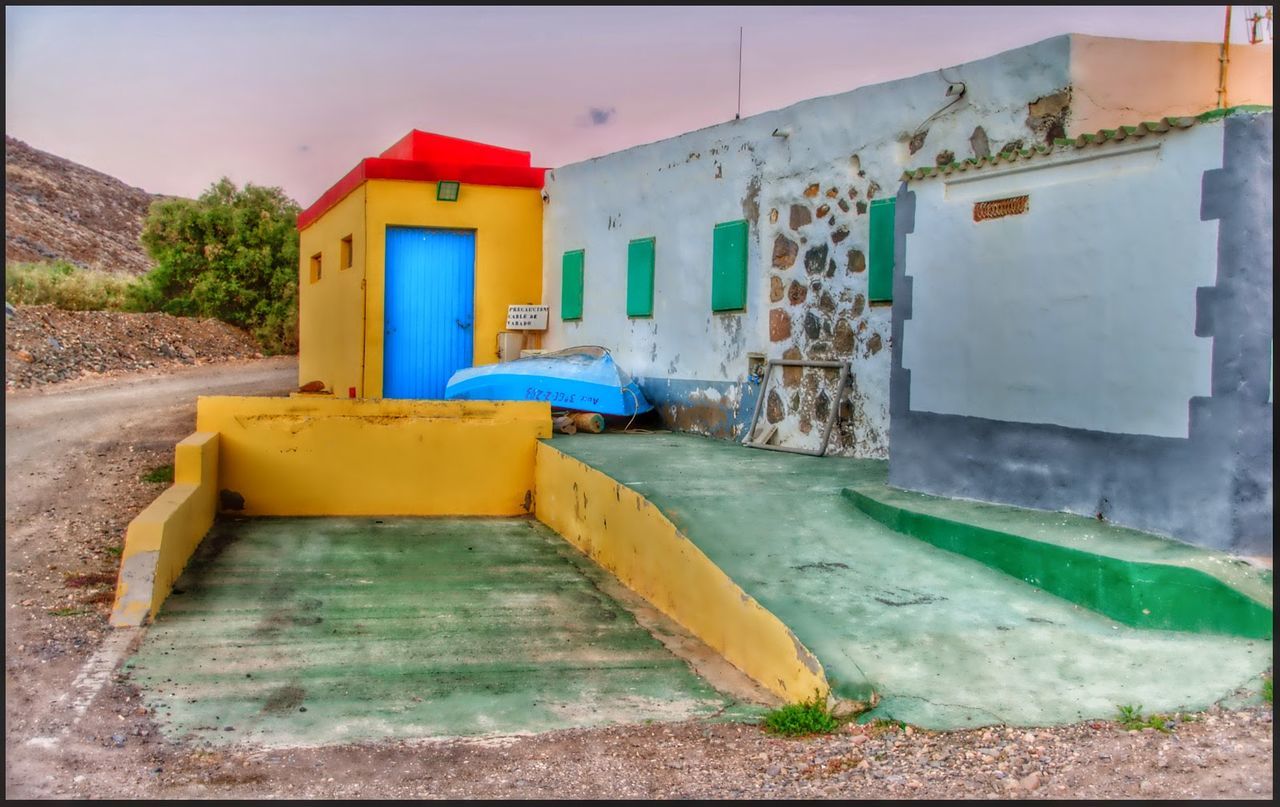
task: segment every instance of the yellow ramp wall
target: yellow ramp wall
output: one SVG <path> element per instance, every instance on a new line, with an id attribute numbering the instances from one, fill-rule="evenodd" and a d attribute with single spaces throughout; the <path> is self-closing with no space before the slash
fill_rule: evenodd
<path id="1" fill-rule="evenodd" d="M 536 448 L 536 516 L 672 619 L 688 629 L 752 679 L 786 701 L 797 702 L 829 694 L 829 688 L 819 661 L 777 617 L 751 598 L 688 539 L 648 500 L 606 475 L 542 442 Z"/>
<path id="2" fill-rule="evenodd" d="M 538 439 L 551 435 L 550 408 L 546 402 L 378 401 L 302 398 L 201 397 L 197 409 L 197 429 L 220 433 L 219 491 L 225 491 L 222 510 L 239 509 L 227 503 L 242 496 L 242 514 L 258 516 L 365 515 L 525 515 L 533 510 L 535 447 Z"/>
<path id="3" fill-rule="evenodd" d="M 175 452 L 175 482 L 128 525 L 110 624 L 121 627 L 137 626 L 154 617 L 204 536 L 212 525 L 216 511 L 219 456 L 219 439 L 216 433 L 198 432 L 178 443 Z"/>

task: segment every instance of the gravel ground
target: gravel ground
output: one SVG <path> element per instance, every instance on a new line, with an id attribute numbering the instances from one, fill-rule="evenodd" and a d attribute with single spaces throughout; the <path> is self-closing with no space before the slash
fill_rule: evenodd
<path id="1" fill-rule="evenodd" d="M 65 311 L 49 306 L 17 306 L 13 315 L 6 317 L 5 349 L 6 389 L 21 389 L 89 376 L 110 376 L 235 359 L 262 358 L 255 340 L 243 330 L 214 319 L 186 318 L 157 313 L 135 314 L 99 311 Z"/>

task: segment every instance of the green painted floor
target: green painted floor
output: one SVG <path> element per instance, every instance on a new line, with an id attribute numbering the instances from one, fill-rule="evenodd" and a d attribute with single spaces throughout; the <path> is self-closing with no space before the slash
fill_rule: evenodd
<path id="1" fill-rule="evenodd" d="M 570 727 L 760 713 L 719 694 L 637 623 L 631 613 L 596 587 L 605 573 L 551 531 L 532 519 L 301 518 L 227 521 L 216 525 L 126 668 L 168 736 L 220 744 L 243 741 L 266 745 L 316 745 L 375 739 L 533 732 Z"/>
<path id="2" fill-rule="evenodd" d="M 1043 725 L 1114 716 L 1118 704 L 1143 705 L 1147 713 L 1204 708 L 1244 687 L 1256 690 L 1272 656 L 1271 641 L 1128 628 L 974 561 L 888 529 L 857 510 L 840 495 L 843 487 L 884 484 L 887 465 L 879 461 L 811 457 L 743 448 L 735 444 L 687 435 L 557 435 L 551 444 L 640 492 L 661 508 L 684 533 L 748 593 L 782 619 L 819 658 L 838 692 L 857 699 L 873 688 L 882 699 L 874 714 L 939 729 L 988 724 Z"/>

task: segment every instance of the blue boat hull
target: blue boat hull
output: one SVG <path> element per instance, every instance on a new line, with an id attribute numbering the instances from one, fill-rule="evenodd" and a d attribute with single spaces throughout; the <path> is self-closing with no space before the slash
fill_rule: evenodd
<path id="1" fill-rule="evenodd" d="M 458 400 L 525 401 L 546 401 L 555 409 L 569 409 L 610 415 L 629 416 L 651 411 L 652 407 L 637 384 L 614 365 L 608 353 L 602 351 L 602 355 L 579 353 L 565 356 L 553 355 L 534 357 L 498 364 L 460 370 L 449 379 L 444 398 Z"/>

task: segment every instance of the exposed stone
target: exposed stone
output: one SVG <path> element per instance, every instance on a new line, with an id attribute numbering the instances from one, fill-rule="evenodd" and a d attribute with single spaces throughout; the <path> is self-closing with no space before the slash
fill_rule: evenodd
<path id="1" fill-rule="evenodd" d="M 826 270 L 825 276 L 828 278 L 834 277 L 836 269 L 836 263 L 833 257 L 828 260 L 827 272 Z"/>
<path id="2" fill-rule="evenodd" d="M 868 186 L 867 191 L 867 199 L 873 199 L 881 189 L 877 182 L 872 181 Z"/>
<path id="3" fill-rule="evenodd" d="M 820 296 L 818 304 L 819 309 L 827 313 L 834 313 L 836 306 L 835 300 L 828 292 L 824 291 Z"/>
<path id="4" fill-rule="evenodd" d="M 807 297 L 808 291 L 807 287 L 794 279 L 787 288 L 787 296 L 788 300 L 791 305 L 798 305 L 803 303 Z"/>
<path id="5" fill-rule="evenodd" d="M 915 133 L 908 142 L 909 152 L 913 155 L 919 151 L 923 146 L 928 133 L 928 129 Z"/>
<path id="6" fill-rule="evenodd" d="M 815 415 L 819 422 L 825 423 L 831 412 L 831 401 L 825 390 L 816 397 L 814 404 Z"/>
<path id="7" fill-rule="evenodd" d="M 783 384 L 788 387 L 794 387 L 800 383 L 803 373 L 803 368 L 797 367 L 784 366 L 781 371 Z M 788 360 L 797 360 L 802 359 L 803 355 L 798 347 L 792 346 L 783 352 L 782 358 Z"/>
<path id="8" fill-rule="evenodd" d="M 825 360 L 831 358 L 831 348 L 829 344 L 825 342 L 814 342 L 808 348 L 808 355 L 811 360 Z"/>
<path id="9" fill-rule="evenodd" d="M 799 409 L 800 405 L 800 393 L 797 391 L 792 394 L 790 401 L 790 407 L 791 411 L 795 411 Z M 801 367 L 796 369 L 802 369 Z"/>
<path id="10" fill-rule="evenodd" d="M 832 187 L 827 190 L 825 195 L 829 198 L 835 198 L 839 196 L 839 192 L 836 187 Z"/>
<path id="11" fill-rule="evenodd" d="M 799 420 L 799 429 L 803 434 L 807 434 L 811 432 L 813 427 L 813 424 L 811 419 L 807 412 L 801 412 Z"/>
<path id="12" fill-rule="evenodd" d="M 793 266 L 798 253 L 798 245 L 784 235 L 778 234 L 774 243 L 772 263 L 775 268 L 788 269 Z"/>
<path id="13" fill-rule="evenodd" d="M 828 256 L 828 245 L 824 243 L 819 246 L 812 247 L 806 251 L 804 259 L 806 272 L 810 275 L 814 275 L 821 274 L 825 269 Z"/>
<path id="14" fill-rule="evenodd" d="M 779 212 L 776 208 L 770 209 L 769 218 L 769 222 L 774 225 L 778 220 L 779 216 Z"/>
<path id="15" fill-rule="evenodd" d="M 843 241 L 849 236 L 850 232 L 848 228 L 842 226 L 835 231 L 832 235 L 832 242 L 837 244 Z"/>
<path id="16" fill-rule="evenodd" d="M 840 210 L 847 213 L 850 209 L 849 203 L 844 199 L 839 199 L 837 204 Z"/>
<path id="17" fill-rule="evenodd" d="M 859 293 L 854 297 L 851 314 L 854 318 L 861 316 L 864 310 L 866 301 L 863 294 Z"/>
<path id="18" fill-rule="evenodd" d="M 987 135 L 983 127 L 977 126 L 974 130 L 969 140 L 974 158 L 986 157 L 990 155 L 990 143 Z"/>
<path id="19" fill-rule="evenodd" d="M 848 197 L 851 199 L 856 199 L 858 195 L 858 190 L 854 187 L 850 187 L 848 193 Z"/>
<path id="20" fill-rule="evenodd" d="M 862 201 L 856 201 L 856 213 L 860 215 L 866 213 L 867 209 L 867 204 Z"/>
<path id="21" fill-rule="evenodd" d="M 821 218 L 826 216 L 829 213 L 830 209 L 829 205 L 823 204 L 816 209 L 815 214 L 817 218 Z"/>
<path id="22" fill-rule="evenodd" d="M 789 339 L 791 335 L 791 318 L 789 314 L 785 309 L 779 308 L 774 308 L 770 310 L 769 319 L 769 326 L 770 340 L 773 342 L 780 342 Z"/>
<path id="23" fill-rule="evenodd" d="M 1070 110 L 1071 98 L 1071 88 L 1067 87 L 1056 93 L 1040 97 L 1028 104 L 1028 115 L 1026 119 L 1026 125 L 1039 136 L 1042 141 L 1051 145 L 1056 138 L 1065 137 L 1065 122 Z"/>
<path id="24" fill-rule="evenodd" d="M 812 221 L 812 216 L 807 206 L 798 204 L 793 204 L 790 208 L 789 226 L 793 230 L 808 224 Z"/>
<path id="25" fill-rule="evenodd" d="M 820 188 L 819 183 L 813 183 L 806 188 L 803 195 L 809 198 L 813 198 L 818 195 Z"/>
<path id="26" fill-rule="evenodd" d="M 766 404 L 766 417 L 770 423 L 777 423 L 782 420 L 785 415 L 782 401 L 776 390 L 770 390 Z"/>
<path id="27" fill-rule="evenodd" d="M 944 149 L 936 155 L 935 162 L 938 167 L 949 165 L 955 162 L 955 156 L 953 151 Z"/>
<path id="28" fill-rule="evenodd" d="M 846 267 L 850 273 L 860 273 L 866 270 L 866 261 L 864 253 L 860 250 L 853 248 L 848 251 Z"/>
<path id="29" fill-rule="evenodd" d="M 804 314 L 803 323 L 804 331 L 809 340 L 814 340 L 820 337 L 821 333 L 821 321 L 811 310 Z"/>
<path id="30" fill-rule="evenodd" d="M 1005 144 L 1001 149 L 1001 154 L 1008 154 L 1014 151 L 1021 151 L 1024 147 L 1024 141 L 1021 139 L 1017 139 Z"/>
<path id="31" fill-rule="evenodd" d="M 874 333 L 866 340 L 866 348 L 868 356 L 877 354 L 882 349 L 882 341 L 879 333 Z"/>
<path id="32" fill-rule="evenodd" d="M 851 356 L 856 343 L 856 339 L 852 328 L 847 319 L 841 318 L 837 320 L 834 330 L 833 345 L 837 354 L 842 357 Z"/>
<path id="33" fill-rule="evenodd" d="M 781 300 L 784 295 L 784 289 L 782 281 L 779 277 L 770 275 L 770 302 L 776 302 Z"/>
<path id="34" fill-rule="evenodd" d="M 815 294 L 819 293 L 822 290 L 823 286 L 821 279 L 815 279 L 810 282 L 809 287 L 811 291 Z"/>

